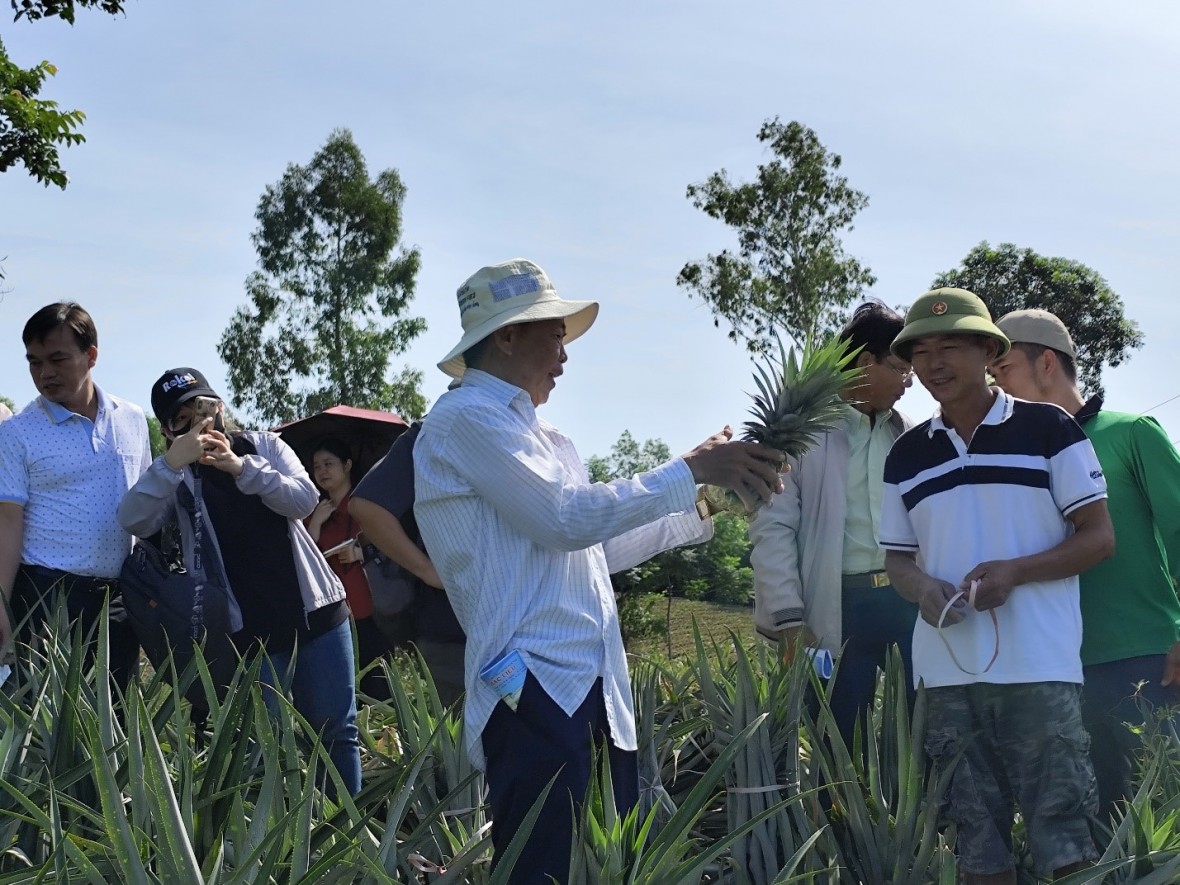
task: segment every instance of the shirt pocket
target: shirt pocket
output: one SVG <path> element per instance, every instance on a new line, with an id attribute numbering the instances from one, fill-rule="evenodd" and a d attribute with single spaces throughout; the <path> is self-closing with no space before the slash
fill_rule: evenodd
<path id="1" fill-rule="evenodd" d="M 129 490 L 138 480 L 142 472 L 141 468 L 142 462 L 142 458 L 140 454 L 127 454 L 119 451 L 118 457 L 123 473 L 123 477 L 125 481 L 124 489 Z"/>

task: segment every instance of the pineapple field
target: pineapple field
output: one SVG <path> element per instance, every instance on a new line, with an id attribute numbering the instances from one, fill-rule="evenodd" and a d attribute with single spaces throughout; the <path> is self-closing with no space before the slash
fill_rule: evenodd
<path id="1" fill-rule="evenodd" d="M 0 882 L 171 883 L 511 883 L 511 855 L 494 873 L 482 780 L 462 749 L 461 718 L 443 707 L 418 661 L 406 656 L 382 663 L 394 691 L 389 703 L 364 702 L 359 718 L 365 773 L 362 793 L 329 800 L 320 787 L 333 774 L 315 736 L 289 705 L 271 720 L 257 685 L 257 665 L 240 667 L 230 691 L 220 701 L 199 659 L 184 674 L 145 673 L 126 698 L 113 697 L 105 672 L 105 636 L 99 635 L 96 666 L 84 669 L 79 636 L 49 630 L 12 676 L 0 698 Z M 613 812 L 608 769 L 593 783 L 574 846 L 570 883 L 948 883 L 954 883 L 953 832 L 943 828 L 934 811 L 945 784 L 927 773 L 921 745 L 925 714 L 921 697 L 912 718 L 906 709 L 899 665 L 886 673 L 863 749 L 849 750 L 839 741 L 829 709 L 813 693 L 814 678 L 804 656 L 786 667 L 771 648 L 736 632 L 705 637 L 697 630 L 691 654 L 671 660 L 637 658 L 631 663 L 640 739 L 641 804 L 624 819 Z M 1180 761 L 1176 744 L 1155 733 L 1142 761 L 1138 794 L 1119 819 L 1094 827 L 1103 857 L 1097 868 L 1066 881 L 1164 884 L 1180 881 Z M 203 727 L 193 726 L 183 688 L 201 682 L 213 710 Z M 1022 881 L 1035 880 L 1017 826 Z"/>

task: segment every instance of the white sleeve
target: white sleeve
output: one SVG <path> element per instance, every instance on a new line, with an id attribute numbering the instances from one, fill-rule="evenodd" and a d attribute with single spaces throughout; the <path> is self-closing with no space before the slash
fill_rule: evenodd
<path id="1" fill-rule="evenodd" d="M 442 460 L 459 473 L 479 495 L 495 507 L 518 532 L 550 550 L 573 551 L 600 544 L 673 513 L 695 511 L 696 486 L 687 464 L 679 458 L 629 479 L 620 479 L 607 483 L 589 483 L 572 476 L 553 451 L 534 434 L 522 433 L 493 410 L 478 407 L 467 408 L 456 418 L 442 443 Z"/>

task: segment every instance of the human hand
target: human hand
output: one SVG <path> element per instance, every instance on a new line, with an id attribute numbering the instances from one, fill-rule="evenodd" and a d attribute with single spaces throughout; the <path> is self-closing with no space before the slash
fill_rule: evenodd
<path id="1" fill-rule="evenodd" d="M 1166 657 L 1163 677 L 1161 681 L 1161 685 L 1166 686 L 1175 686 L 1180 687 L 1180 642 L 1176 642 L 1169 650 Z"/>
<path id="2" fill-rule="evenodd" d="M 326 498 L 318 503 L 308 518 L 308 526 L 310 530 L 316 530 L 322 527 L 323 525 L 335 510 L 335 506 L 330 499 Z"/>
<path id="3" fill-rule="evenodd" d="M 179 471 L 184 467 L 200 460 L 205 453 L 205 443 L 202 438 L 213 422 L 213 418 L 209 417 L 194 425 L 185 433 L 173 438 L 164 456 L 167 463 L 172 469 Z"/>
<path id="4" fill-rule="evenodd" d="M 419 578 L 429 586 L 440 591 L 444 589 L 443 584 L 432 562 L 428 560 L 425 567 L 417 573 Z"/>
<path id="5" fill-rule="evenodd" d="M 999 560 L 981 563 L 971 570 L 964 578 L 959 587 L 964 591 L 970 591 L 972 583 L 978 581 L 978 586 L 975 592 L 974 607 L 977 611 L 985 611 L 1004 605 L 1014 589 L 1021 582 L 1017 573 L 1017 568 L 1013 560 Z"/>
<path id="6" fill-rule="evenodd" d="M 16 660 L 15 646 L 11 623 L 8 612 L 9 607 L 6 599 L 0 605 L 0 665 L 9 664 L 15 664 Z"/>
<path id="7" fill-rule="evenodd" d="M 961 598 L 947 610 L 943 619 L 943 612 L 949 602 L 959 592 L 952 584 L 928 576 L 919 589 L 918 603 L 921 617 L 932 626 L 939 627 L 941 618 L 943 625 L 952 625 L 961 622 L 966 616 L 967 602 Z"/>
<path id="8" fill-rule="evenodd" d="M 752 513 L 771 500 L 771 496 L 782 491 L 783 487 L 779 474 L 786 456 L 778 450 L 758 444 L 732 440 L 732 429 L 727 425 L 722 431 L 714 435 L 683 456 L 697 483 L 711 485 L 732 490 L 739 498 L 747 511 Z"/>
<path id="9" fill-rule="evenodd" d="M 359 562 L 363 562 L 364 556 L 363 552 L 354 540 L 353 543 L 339 551 L 336 556 L 340 564 L 345 565 Z"/>
<path id="10" fill-rule="evenodd" d="M 783 628 L 779 639 L 783 662 L 787 664 L 792 663 L 796 654 L 799 649 L 813 648 L 817 646 L 817 639 L 805 623 Z"/>
<path id="11" fill-rule="evenodd" d="M 244 468 L 244 461 L 233 451 L 228 437 L 223 433 L 214 429 L 207 429 L 199 435 L 203 446 L 203 453 L 199 460 L 202 465 L 212 466 L 235 477 L 240 476 Z M 207 425 L 210 418 L 202 424 Z"/>

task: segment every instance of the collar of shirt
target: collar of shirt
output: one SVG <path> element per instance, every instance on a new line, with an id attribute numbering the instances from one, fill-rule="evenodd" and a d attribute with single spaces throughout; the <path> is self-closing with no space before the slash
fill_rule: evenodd
<path id="1" fill-rule="evenodd" d="M 874 432 L 879 428 L 887 425 L 893 414 L 892 410 L 887 410 L 875 413 L 871 416 L 848 404 L 845 420 L 847 429 L 850 433 L 857 429 L 862 429 L 868 432 Z"/>
<path id="2" fill-rule="evenodd" d="M 44 396 L 39 396 L 38 400 L 42 408 L 48 417 L 55 425 L 59 425 L 73 417 L 84 417 L 66 407 L 62 404 L 47 400 Z M 110 409 L 116 406 L 96 384 L 95 389 L 98 405 L 95 423 L 99 423 L 99 419 Z"/>
<path id="3" fill-rule="evenodd" d="M 981 422 L 981 425 L 998 425 L 1003 423 L 1011 417 L 1013 412 L 1013 398 L 999 388 L 990 388 L 996 395 L 991 407 Z M 951 429 L 944 423 L 940 408 L 935 411 L 931 420 L 928 431 L 928 437 L 932 437 L 937 430 L 947 432 Z"/>
<path id="4" fill-rule="evenodd" d="M 1097 416 L 1102 409 L 1104 404 L 1104 397 L 1100 394 L 1096 394 L 1087 400 L 1074 417 L 1077 422 L 1082 425 Z"/>
<path id="5" fill-rule="evenodd" d="M 523 389 L 487 372 L 469 368 L 464 372 L 461 389 L 476 390 L 522 415 L 534 427 L 538 422 L 535 407 L 528 393 Z"/>

